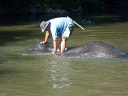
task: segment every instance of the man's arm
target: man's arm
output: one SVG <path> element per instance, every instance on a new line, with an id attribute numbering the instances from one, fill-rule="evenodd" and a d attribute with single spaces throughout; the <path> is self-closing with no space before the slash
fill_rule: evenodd
<path id="1" fill-rule="evenodd" d="M 50 33 L 49 31 L 46 31 L 45 37 L 45 41 L 41 41 L 40 44 L 42 44 L 46 43 L 49 37 Z"/>

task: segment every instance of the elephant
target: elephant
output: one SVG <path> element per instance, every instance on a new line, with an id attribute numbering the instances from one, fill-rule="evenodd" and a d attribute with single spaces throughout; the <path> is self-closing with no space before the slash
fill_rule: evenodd
<path id="1" fill-rule="evenodd" d="M 78 56 L 90 57 L 105 58 L 116 58 L 127 57 L 128 55 L 127 53 L 109 44 L 100 42 L 98 41 L 91 41 L 93 42 L 86 43 L 80 46 L 74 48 L 70 48 L 62 54 L 65 55 L 69 55 L 69 56 L 73 55 Z M 44 44 L 40 44 L 40 42 L 37 42 L 37 43 L 33 45 L 33 46 L 29 48 L 29 51 L 38 51 L 45 52 L 43 51 L 51 52 L 53 49 L 53 44 L 52 44 L 48 42 Z M 61 50 L 57 49 L 59 53 L 59 51 Z"/>
<path id="2" fill-rule="evenodd" d="M 44 44 L 40 44 L 41 41 L 40 41 L 36 43 L 35 44 L 27 50 L 32 51 L 40 51 L 45 52 L 43 51 L 50 52 L 53 50 L 53 44 L 52 44 L 48 42 L 47 42 Z"/>

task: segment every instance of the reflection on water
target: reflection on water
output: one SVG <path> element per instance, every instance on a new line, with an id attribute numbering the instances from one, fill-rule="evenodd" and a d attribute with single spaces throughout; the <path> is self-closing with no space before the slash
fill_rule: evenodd
<path id="1" fill-rule="evenodd" d="M 40 22 L 33 23 L 26 25 L 0 26 L 0 84 L 0 96 L 115 96 L 128 96 L 127 88 L 128 89 L 128 59 L 109 59 L 91 58 L 63 56 L 55 55 L 51 55 L 51 53 L 29 52 L 26 50 L 36 42 L 43 39 L 44 34 L 41 33 L 38 26 Z M 128 22 L 122 23 L 111 23 L 96 25 L 85 26 L 86 32 L 76 27 L 72 36 L 68 39 L 67 43 L 67 47 L 73 47 L 78 46 L 91 41 L 99 41 L 113 45 L 118 48 L 128 52 L 128 39 L 127 41 L 128 34 L 127 29 L 128 31 Z M 50 37 L 49 41 L 52 42 L 52 40 Z"/>
<path id="2" fill-rule="evenodd" d="M 71 68 L 70 70 L 70 66 L 69 68 L 68 65 L 67 61 L 65 62 L 64 60 L 58 61 L 60 60 L 51 60 L 49 63 L 52 65 L 50 69 L 49 70 L 51 73 L 50 79 L 52 79 L 49 81 L 53 82 L 52 86 L 52 90 L 54 87 L 56 89 L 65 87 L 69 87 L 71 82 L 70 81 L 68 77 L 68 73 L 69 75 Z"/>

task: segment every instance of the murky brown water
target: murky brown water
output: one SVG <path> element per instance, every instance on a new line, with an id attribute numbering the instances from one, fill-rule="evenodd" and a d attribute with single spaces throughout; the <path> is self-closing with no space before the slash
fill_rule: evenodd
<path id="1" fill-rule="evenodd" d="M 0 28 L 0 96 L 128 96 L 128 59 L 107 59 L 95 58 L 73 57 L 63 57 L 56 55 L 52 56 L 50 53 L 30 52 L 26 50 L 36 42 L 43 39 L 44 33 L 40 33 L 39 22 L 33 22 L 28 24 L 16 25 L 1 25 Z M 120 49 L 124 50 L 124 51 L 128 52 L 128 22 L 117 22 L 115 23 L 110 23 L 94 25 L 84 26 L 86 31 L 81 30 L 80 28 L 76 27 L 72 36 L 68 39 L 67 43 L 67 47 L 74 47 L 92 41 L 99 41 L 113 45 Z M 52 39 L 50 37 L 49 42 L 52 42 Z"/>

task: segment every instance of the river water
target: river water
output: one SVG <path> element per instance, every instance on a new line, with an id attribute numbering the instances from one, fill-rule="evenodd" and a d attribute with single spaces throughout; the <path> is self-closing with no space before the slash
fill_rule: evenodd
<path id="1" fill-rule="evenodd" d="M 44 33 L 41 33 L 39 26 L 41 21 L 36 21 L 38 22 L 32 21 L 34 22 L 29 22 L 21 24 L 12 24 L 14 25 L 8 24 L 0 25 L 0 96 L 128 96 L 128 59 L 112 59 L 94 58 L 66 56 L 52 55 L 49 53 L 34 52 L 30 52 L 26 49 L 31 46 L 36 42 L 44 39 Z M 85 26 L 84 25 L 85 31 L 82 30 L 76 26 L 72 35 L 67 42 L 67 47 L 69 48 L 82 45 L 82 44 L 93 41 L 99 41 L 110 44 L 124 51 L 128 52 L 128 22 L 107 22 L 96 24 L 92 22 L 93 24 Z M 51 36 L 48 42 L 52 42 Z M 99 17 L 102 18 L 104 17 Z M 117 17 L 113 18 L 114 19 Z"/>

